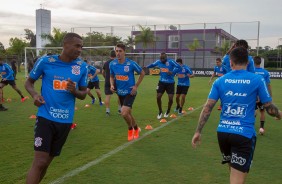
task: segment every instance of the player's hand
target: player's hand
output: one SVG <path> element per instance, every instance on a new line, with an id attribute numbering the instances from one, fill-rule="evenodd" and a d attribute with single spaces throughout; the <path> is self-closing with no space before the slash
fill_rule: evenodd
<path id="1" fill-rule="evenodd" d="M 196 145 L 200 145 L 201 141 L 201 134 L 199 132 L 195 132 L 195 133 L 192 139 L 192 147 L 195 148 L 198 146 Z"/>
<path id="2" fill-rule="evenodd" d="M 131 86 L 132 89 L 130 94 L 133 96 L 136 95 L 137 91 L 137 86 L 135 84 L 132 88 Z"/>
<path id="3" fill-rule="evenodd" d="M 110 89 L 114 94 L 116 92 L 115 87 L 112 85 L 111 85 Z"/>
<path id="4" fill-rule="evenodd" d="M 67 83 L 66 90 L 70 91 L 72 94 L 75 94 L 76 88 L 76 86 L 74 82 L 73 82 L 69 77 L 67 81 L 69 81 Z"/>
<path id="5" fill-rule="evenodd" d="M 4 78 L 3 77 L 2 81 L 6 81 L 8 79 Z"/>
<path id="6" fill-rule="evenodd" d="M 45 104 L 45 100 L 44 100 L 43 96 L 37 94 L 33 96 L 34 101 L 34 105 L 38 107 L 42 105 L 43 104 Z"/>

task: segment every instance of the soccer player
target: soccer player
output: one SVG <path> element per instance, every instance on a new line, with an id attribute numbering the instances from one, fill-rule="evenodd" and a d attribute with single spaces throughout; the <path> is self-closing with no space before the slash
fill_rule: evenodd
<path id="1" fill-rule="evenodd" d="M 217 58 L 216 61 L 216 66 L 214 68 L 214 72 L 211 77 L 209 81 L 209 84 L 211 84 L 213 78 L 217 75 L 219 77 L 223 76 L 226 72 L 226 71 L 222 65 L 222 62 L 220 58 Z M 221 110 L 221 108 L 222 110 L 221 105 L 216 109 Z"/>
<path id="2" fill-rule="evenodd" d="M 175 110 L 178 111 L 178 114 L 182 114 L 182 110 L 185 102 L 186 96 L 188 92 L 190 85 L 190 78 L 193 78 L 194 76 L 193 72 L 192 71 L 188 66 L 183 64 L 182 58 L 179 58 L 175 61 L 183 68 L 177 73 L 178 79 L 178 81 L 176 93 L 176 101 L 177 105 Z"/>
<path id="3" fill-rule="evenodd" d="M 165 91 L 167 92 L 169 101 L 168 102 L 168 107 L 166 112 L 164 115 L 165 118 L 169 116 L 170 110 L 173 103 L 173 99 L 175 91 L 175 86 L 174 75 L 181 70 L 181 66 L 174 61 L 174 60 L 167 58 L 167 57 L 166 53 L 161 53 L 160 55 L 160 59 L 151 64 L 145 67 L 148 68 L 159 67 L 160 71 L 160 79 L 157 88 L 157 103 L 159 111 L 158 116 L 157 114 L 157 119 L 161 119 L 163 114 L 162 105 L 162 97 Z"/>
<path id="4" fill-rule="evenodd" d="M 229 54 L 233 49 L 238 47 L 242 47 L 246 49 L 248 49 L 249 48 L 248 43 L 246 40 L 237 40 L 229 50 L 225 56 L 223 57 L 222 64 L 226 72 L 226 73 L 231 71 L 232 70 L 232 66 L 230 64 L 230 58 Z M 254 73 L 255 71 L 254 61 L 252 57 L 250 56 L 248 56 L 248 60 L 249 62 L 247 66 L 247 71 Z"/>
<path id="5" fill-rule="evenodd" d="M 7 84 L 11 85 L 14 90 L 21 96 L 21 102 L 24 102 L 25 100 L 25 98 L 22 93 L 18 88 L 15 82 L 15 79 L 13 75 L 14 73 L 12 69 L 8 64 L 3 62 L 3 59 L 0 55 L 0 72 L 2 79 L 0 82 L 0 111 L 7 111 L 8 109 L 4 107 L 2 103 L 3 103 L 3 89 Z"/>
<path id="6" fill-rule="evenodd" d="M 222 67 L 222 62 L 220 58 L 216 58 L 216 66 L 214 66 L 214 71 L 209 81 L 209 83 L 210 85 L 212 81 L 215 76 L 221 77 L 222 76 L 226 73 L 226 72 L 223 66 Z"/>
<path id="7" fill-rule="evenodd" d="M 110 115 L 110 102 L 111 96 L 113 93 L 110 89 L 110 71 L 109 66 L 111 61 L 113 61 L 116 57 L 115 49 L 110 52 L 110 59 L 104 63 L 102 73 L 105 79 L 104 89 L 105 97 L 106 95 L 105 101 L 106 111 L 106 115 Z M 118 112 L 120 115 L 121 111 L 121 108 L 119 100 L 118 101 Z"/>
<path id="8" fill-rule="evenodd" d="M 34 100 L 34 103 L 38 108 L 37 118 L 34 133 L 34 150 L 35 150 L 33 162 L 27 176 L 26 183 L 31 184 L 39 183 L 46 173 L 48 167 L 56 155 L 58 157 L 67 138 L 73 121 L 75 101 L 76 98 L 83 100 L 87 94 L 87 66 L 85 62 L 79 58 L 82 51 L 83 42 L 81 37 L 75 33 L 67 33 L 63 39 L 63 49 L 60 55 L 45 56 L 40 58 L 36 63 L 29 76 L 25 84 L 25 87 Z M 34 82 L 42 76 L 41 94 L 36 91 L 34 87 Z"/>
<path id="9" fill-rule="evenodd" d="M 260 67 L 261 63 L 261 57 L 257 56 L 254 57 L 255 69 L 255 74 L 259 74 L 260 75 L 264 78 L 269 92 L 272 97 L 272 93 L 270 81 L 270 76 L 268 71 Z M 264 131 L 265 117 L 265 110 L 263 105 L 260 100 L 261 99 L 258 99 L 256 109 L 259 109 L 260 115 L 260 127 L 259 132 L 262 136 L 264 134 L 265 130 Z"/>
<path id="10" fill-rule="evenodd" d="M 195 149 L 197 145 L 201 140 L 201 132 L 209 117 L 218 99 L 220 99 L 223 105 L 217 130 L 218 143 L 223 157 L 222 164 L 228 163 L 230 167 L 230 183 L 244 183 L 252 162 L 256 142 L 255 119 L 254 114 L 257 96 L 258 95 L 268 114 L 281 120 L 282 112 L 272 103 L 272 99 L 267 89 L 264 79 L 259 75 L 246 71 L 248 60 L 248 51 L 242 47 L 237 47 L 231 51 L 230 55 L 232 71 L 217 79 L 213 84 L 206 103 L 203 108 L 199 118 L 198 125 L 195 133 L 192 139 L 192 145 Z"/>
<path id="11" fill-rule="evenodd" d="M 89 96 L 90 96 L 92 100 L 92 104 L 94 104 L 96 99 L 95 98 L 91 92 L 91 88 L 92 90 L 95 86 L 95 90 L 98 97 L 100 106 L 102 106 L 103 105 L 101 97 L 101 92 L 99 84 L 99 79 L 97 75 L 98 75 L 99 71 L 86 60 L 84 60 L 88 65 L 87 64 L 88 73 L 89 83 L 88 81 L 87 92 Z"/>
<path id="12" fill-rule="evenodd" d="M 121 110 L 121 114 L 128 126 L 128 141 L 139 138 L 139 131 L 140 131 L 135 119 L 132 114 L 132 107 L 137 94 L 137 89 L 141 83 L 145 75 L 145 73 L 142 69 L 136 62 L 129 59 L 125 57 L 125 45 L 121 43 L 116 45 L 115 51 L 117 58 L 110 63 L 110 75 L 111 73 L 110 80 L 111 90 L 117 93 L 122 107 Z M 138 78 L 137 82 L 135 82 L 135 72 L 141 75 Z M 116 88 L 114 87 L 116 83 Z"/>

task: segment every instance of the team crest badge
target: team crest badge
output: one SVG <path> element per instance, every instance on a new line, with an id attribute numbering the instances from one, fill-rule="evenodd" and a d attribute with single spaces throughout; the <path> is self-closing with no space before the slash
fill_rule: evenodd
<path id="1" fill-rule="evenodd" d="M 124 70 L 125 72 L 129 72 L 129 66 L 124 66 Z"/>
<path id="2" fill-rule="evenodd" d="M 72 67 L 72 74 L 76 75 L 80 75 L 80 66 L 75 65 L 73 66 Z"/>
<path id="3" fill-rule="evenodd" d="M 77 63 L 78 65 L 82 65 L 82 61 L 78 61 Z"/>
<path id="4" fill-rule="evenodd" d="M 55 58 L 51 57 L 49 57 L 48 60 L 50 62 L 55 62 L 56 61 Z"/>
<path id="5" fill-rule="evenodd" d="M 169 62 L 166 62 L 166 66 L 169 66 Z"/>
<path id="6" fill-rule="evenodd" d="M 40 147 L 42 144 L 42 138 L 40 137 L 36 137 L 35 139 L 34 146 L 36 147 Z"/>

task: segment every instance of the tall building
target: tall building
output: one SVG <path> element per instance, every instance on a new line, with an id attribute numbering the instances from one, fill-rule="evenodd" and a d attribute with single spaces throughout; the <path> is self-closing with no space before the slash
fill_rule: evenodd
<path id="1" fill-rule="evenodd" d="M 46 34 L 51 34 L 51 11 L 44 9 L 41 8 L 36 10 L 36 48 L 44 47 L 48 42 L 48 40 L 42 38 L 41 35 Z"/>

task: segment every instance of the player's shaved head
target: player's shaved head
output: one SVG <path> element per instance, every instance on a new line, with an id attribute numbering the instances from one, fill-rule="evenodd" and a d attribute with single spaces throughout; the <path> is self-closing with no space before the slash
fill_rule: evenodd
<path id="1" fill-rule="evenodd" d="M 82 40 L 82 37 L 79 35 L 75 33 L 67 33 L 64 37 L 63 39 L 63 43 L 69 42 L 73 40 L 73 38 L 77 38 Z"/>

